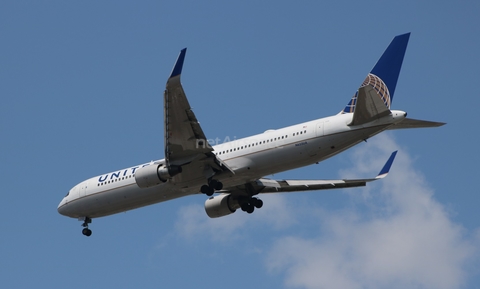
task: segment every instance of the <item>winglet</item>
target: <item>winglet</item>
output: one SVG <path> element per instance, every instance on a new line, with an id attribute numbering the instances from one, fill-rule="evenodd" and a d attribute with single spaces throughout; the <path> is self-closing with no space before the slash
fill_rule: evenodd
<path id="1" fill-rule="evenodd" d="M 181 74 L 184 61 L 186 53 L 187 48 L 183 48 L 185 49 L 182 49 L 179 55 L 172 71 L 170 77 L 171 78 Z"/>
<path id="2" fill-rule="evenodd" d="M 377 175 L 376 179 L 380 179 L 385 177 L 387 176 L 392 165 L 396 155 L 398 151 L 396 151 L 391 154 L 391 155 L 378 175 Z"/>

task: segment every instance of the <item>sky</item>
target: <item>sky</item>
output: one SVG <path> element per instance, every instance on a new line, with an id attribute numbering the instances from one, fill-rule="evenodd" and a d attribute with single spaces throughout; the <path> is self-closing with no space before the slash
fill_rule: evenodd
<path id="1" fill-rule="evenodd" d="M 4 288 L 133 288 L 342 288 L 478 288 L 480 283 L 480 232 L 478 148 L 480 143 L 475 110 L 480 104 L 476 87 L 480 76 L 480 17 L 480 1 L 236 1 L 8 1 L 0 2 L 0 130 L 1 134 L 0 281 Z M 388 177 L 362 188 L 261 196 L 265 206 L 250 216 L 240 211 L 224 218 L 209 219 L 204 212 L 205 195 L 191 196 L 111 216 L 93 220 L 91 238 L 81 235 L 81 222 L 58 214 L 57 205 L 70 188 L 90 177 L 163 158 L 163 89 L 180 49 L 188 47 L 181 82 L 208 139 L 239 138 L 337 113 L 341 111 L 395 35 L 412 32 L 391 108 L 407 111 L 410 118 L 447 122 L 441 128 L 385 132 L 341 154 L 319 164 L 270 176 L 277 179 L 322 179 L 375 176 L 394 149 L 399 151 Z"/>

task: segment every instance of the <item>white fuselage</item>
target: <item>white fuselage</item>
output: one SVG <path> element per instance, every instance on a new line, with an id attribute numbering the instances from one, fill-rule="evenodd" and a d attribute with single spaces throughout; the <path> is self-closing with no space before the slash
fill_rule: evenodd
<path id="1" fill-rule="evenodd" d="M 390 126 L 403 120 L 407 114 L 402 111 L 392 111 L 392 114 L 364 125 L 354 126 L 349 126 L 352 120 L 353 113 L 340 114 L 299 124 L 228 142 L 213 146 L 215 154 L 234 171 L 235 175 L 216 175 L 215 178 L 221 181 L 227 187 L 244 184 L 249 181 L 255 180 L 264 176 L 316 163 L 335 155 L 385 130 Z M 58 212 L 69 217 L 80 218 L 87 217 L 92 218 L 101 217 L 185 196 L 199 193 L 201 186 L 205 184 L 206 178 L 187 182 L 176 182 L 175 176 L 166 182 L 150 188 L 139 188 L 135 180 L 135 170 L 152 163 L 147 163 L 140 165 L 120 170 L 88 179 L 73 187 L 60 203 L 58 207 Z M 163 159 L 153 163 L 163 163 Z M 182 174 L 189 173 L 187 168 Z"/>

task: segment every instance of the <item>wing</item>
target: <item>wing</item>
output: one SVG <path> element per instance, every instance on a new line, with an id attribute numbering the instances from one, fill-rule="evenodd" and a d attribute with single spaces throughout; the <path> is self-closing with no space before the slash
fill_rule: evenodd
<path id="1" fill-rule="evenodd" d="M 186 49 L 183 49 L 180 54 L 166 85 L 166 89 L 164 93 L 164 110 L 165 156 L 170 165 L 183 165 L 192 161 L 192 160 L 212 152 L 213 149 L 208 145 L 205 135 L 194 113 L 191 108 L 180 81 L 181 73 L 186 52 Z"/>
<path id="2" fill-rule="evenodd" d="M 398 151 L 394 151 L 391 155 L 380 172 L 375 178 L 361 179 L 351 179 L 329 180 L 276 180 L 264 178 L 227 190 L 221 192 L 224 193 L 229 193 L 236 197 L 248 196 L 252 196 L 257 194 L 270 193 L 296 192 L 317 190 L 334 189 L 356 187 L 365 186 L 366 183 L 381 179 L 387 176 L 396 155 Z"/>
<path id="3" fill-rule="evenodd" d="M 164 127 L 165 159 L 168 167 L 181 167 L 182 174 L 178 174 L 175 178 L 175 182 L 185 182 L 204 178 L 207 179 L 219 171 L 232 171 L 222 161 L 217 158 L 213 152 L 213 148 L 209 144 L 205 135 L 189 103 L 181 83 L 180 79 L 186 52 L 186 48 L 180 52 L 171 74 L 166 84 L 166 89 L 164 93 Z"/>

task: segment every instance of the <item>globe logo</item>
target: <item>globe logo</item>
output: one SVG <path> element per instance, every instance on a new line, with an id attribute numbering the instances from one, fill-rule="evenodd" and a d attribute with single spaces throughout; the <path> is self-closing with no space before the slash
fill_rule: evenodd
<path id="1" fill-rule="evenodd" d="M 391 100 L 390 95 L 388 88 L 381 78 L 371 73 L 369 73 L 363 82 L 360 88 L 369 85 L 374 88 L 378 97 L 380 97 L 388 109 L 390 109 Z M 357 91 L 343 111 L 343 113 L 353 113 L 355 109 L 356 104 L 358 95 L 358 89 Z"/>

